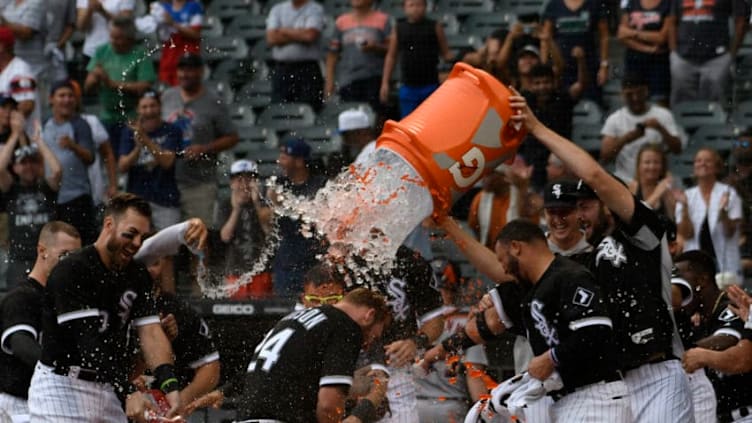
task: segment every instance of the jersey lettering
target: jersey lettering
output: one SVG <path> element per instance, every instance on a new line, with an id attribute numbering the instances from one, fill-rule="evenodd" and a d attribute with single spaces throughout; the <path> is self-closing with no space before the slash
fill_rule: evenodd
<path id="1" fill-rule="evenodd" d="M 306 330 L 310 330 L 323 321 L 327 320 L 327 318 L 319 309 L 312 309 L 306 310 L 295 319 L 304 326 Z"/>
<path id="2" fill-rule="evenodd" d="M 281 351 L 291 336 L 294 334 L 295 330 L 291 328 L 286 328 L 271 337 L 271 330 L 262 342 L 256 347 L 255 354 L 257 355 L 257 359 L 251 362 L 248 368 L 248 372 L 252 372 L 256 370 L 257 360 L 265 360 L 261 368 L 265 372 L 269 372 L 276 362 L 279 360 Z"/>
<path id="3" fill-rule="evenodd" d="M 396 321 L 403 321 L 407 320 L 410 307 L 405 290 L 406 286 L 406 282 L 397 278 L 392 278 L 387 287 L 388 299 L 387 303 L 391 308 Z"/>
<path id="4" fill-rule="evenodd" d="M 121 325 L 125 325 L 125 324 L 130 316 L 132 306 L 134 301 L 137 297 L 137 295 L 134 291 L 130 290 L 126 290 L 121 297 L 119 301 L 119 305 L 120 311 L 118 314 L 121 319 Z"/>
<path id="5" fill-rule="evenodd" d="M 578 305 L 585 307 L 589 307 L 591 302 L 594 297 L 594 293 L 593 292 L 579 286 L 575 292 L 573 300 L 573 304 Z"/>
<path id="6" fill-rule="evenodd" d="M 462 163 L 456 162 L 448 169 L 456 185 L 461 188 L 466 188 L 474 184 L 481 176 L 485 168 L 485 158 L 482 151 L 477 147 L 473 147 L 462 156 Z M 473 173 L 466 177 L 464 176 L 463 168 L 467 168 L 474 169 Z"/>
<path id="7" fill-rule="evenodd" d="M 531 316 L 535 322 L 535 327 L 544 339 L 550 348 L 559 344 L 558 336 L 556 332 L 555 328 L 551 327 L 547 321 L 545 316 L 542 311 L 544 306 L 542 303 L 537 300 L 533 300 L 531 304 Z"/>
<path id="8" fill-rule="evenodd" d="M 627 258 L 625 254 L 623 245 L 616 241 L 611 237 L 607 237 L 599 244 L 596 259 L 596 266 L 599 265 L 601 259 L 604 259 L 610 262 L 614 267 L 619 268 L 624 264 L 627 263 Z"/>

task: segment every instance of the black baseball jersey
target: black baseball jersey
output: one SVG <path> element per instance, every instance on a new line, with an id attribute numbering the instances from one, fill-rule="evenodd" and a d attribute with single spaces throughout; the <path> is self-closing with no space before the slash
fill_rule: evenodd
<path id="1" fill-rule="evenodd" d="M 681 356 L 679 340 L 674 338 L 674 323 L 672 319 L 670 278 L 671 262 L 665 237 L 665 228 L 657 214 L 634 197 L 634 213 L 630 224 L 617 220 L 615 231 L 601 241 L 594 252 L 591 266 L 603 293 L 607 299 L 617 346 L 617 357 L 622 369 L 628 370 L 637 367 L 662 354 L 667 358 Z"/>
<path id="2" fill-rule="evenodd" d="M 157 309 L 164 316 L 174 314 L 178 328 L 178 335 L 172 342 L 172 347 L 175 358 L 175 367 L 181 388 L 186 386 L 193 380 L 195 369 L 219 359 L 219 353 L 212 339 L 209 327 L 203 318 L 198 315 L 191 306 L 178 299 L 173 294 L 162 293 L 157 299 Z"/>
<path id="3" fill-rule="evenodd" d="M 718 415 L 729 414 L 734 410 L 743 406 L 752 406 L 752 372 L 735 375 L 727 375 L 712 369 L 707 369 L 708 376 L 716 392 Z M 744 330 L 744 322 L 729 309 L 727 296 L 723 295 L 707 323 L 710 334 L 714 336 L 721 335 L 733 336 L 737 341 L 742 339 Z"/>
<path id="4" fill-rule="evenodd" d="M 69 255 L 59 262 L 50 275 L 44 297 L 43 329 L 45 334 L 41 360 L 45 365 L 62 367 L 76 366 L 97 371 L 97 382 L 113 384 L 117 392 L 122 391 L 128 380 L 132 349 L 128 348 L 129 340 L 129 325 L 136 327 L 160 322 L 151 290 L 152 282 L 143 264 L 132 261 L 120 271 L 110 270 L 105 267 L 95 247 L 91 244 Z"/>
<path id="5" fill-rule="evenodd" d="M 5 296 L 0 304 L 0 324 L 2 332 L 1 340 L 2 352 L 0 356 L 0 392 L 27 399 L 29 386 L 34 369 L 12 354 L 8 344 L 9 336 L 21 331 L 26 332 L 37 340 L 41 342 L 42 322 L 42 309 L 44 287 L 32 278 L 27 278 L 16 288 L 11 291 Z"/>
<path id="6" fill-rule="evenodd" d="M 390 325 L 379 342 L 374 342 L 362 358 L 362 364 L 384 363 L 386 358 L 384 354 L 384 346 L 392 342 L 413 337 L 417 332 L 420 326 L 432 319 L 442 316 L 444 310 L 441 296 L 436 287 L 438 283 L 435 273 L 429 262 L 422 258 L 420 254 L 402 245 L 397 251 L 395 266 L 390 276 L 385 279 L 379 288 L 384 295 L 391 310 L 393 319 Z"/>
<path id="7" fill-rule="evenodd" d="M 502 303 L 507 320 L 514 324 L 508 330 L 527 337 L 535 355 L 540 355 L 551 349 L 558 371 L 567 390 L 604 380 L 610 380 L 616 376 L 617 367 L 613 347 L 612 323 L 604 299 L 592 273 L 585 267 L 567 258 L 557 256 L 539 280 L 526 292 L 522 292 L 520 285 L 513 283 L 500 284 L 490 292 L 495 304 Z M 497 313 L 502 314 L 497 305 Z"/>
<path id="8" fill-rule="evenodd" d="M 319 386 L 341 387 L 349 391 L 363 337 L 360 327 L 344 312 L 332 306 L 321 307 L 296 311 L 285 317 L 269 332 L 258 346 L 248 367 L 239 409 L 241 419 L 275 419 L 290 423 L 316 422 L 316 408 Z"/>

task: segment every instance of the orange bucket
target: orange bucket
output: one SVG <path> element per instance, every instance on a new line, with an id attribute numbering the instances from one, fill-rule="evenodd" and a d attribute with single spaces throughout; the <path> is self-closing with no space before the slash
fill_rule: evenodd
<path id="1" fill-rule="evenodd" d="M 457 198 L 500 164 L 513 159 L 526 134 L 524 128 L 517 129 L 510 120 L 513 113 L 508 101 L 511 91 L 490 74 L 463 63 L 458 63 L 453 68 L 447 80 L 427 99 L 409 115 L 399 122 L 387 121 L 376 145 L 392 150 L 411 164 L 426 183 L 434 202 L 434 213 L 440 214 L 448 210 Z"/>

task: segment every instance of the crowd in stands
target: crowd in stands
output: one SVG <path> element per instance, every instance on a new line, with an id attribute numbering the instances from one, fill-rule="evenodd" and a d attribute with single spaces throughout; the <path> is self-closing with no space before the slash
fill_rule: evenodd
<path id="1" fill-rule="evenodd" d="M 551 0 L 531 8 L 507 2 L 455 2 L 354 0 L 254 2 L 174 0 L 146 4 L 139 0 L 19 0 L 3 6 L 0 16 L 0 184 L 5 218 L 3 242 L 9 263 L 4 285 L 11 288 L 34 261 L 37 232 L 47 222 L 58 218 L 75 226 L 85 243 L 93 241 L 100 204 L 119 190 L 143 196 L 152 206 L 154 229 L 161 229 L 189 217 L 199 217 L 213 229 L 214 270 L 231 281 L 250 269 L 272 237 L 279 243 L 255 294 L 297 295 L 322 246 L 300 234 L 300 224 L 287 217 L 274 217 L 277 191 L 265 189 L 265 178 L 274 174 L 296 196 L 311 197 L 345 166 L 370 154 L 384 119 L 405 117 L 437 88 L 451 65 L 460 60 L 481 68 L 522 92 L 540 121 L 584 147 L 615 173 L 634 193 L 677 225 L 676 243 L 685 249 L 701 248 L 717 257 L 720 272 L 741 282 L 752 273 L 752 259 L 747 240 L 752 234 L 752 191 L 749 180 L 752 135 L 745 94 L 749 8 L 742 0 L 685 3 L 669 0 L 623 1 L 620 9 L 594 0 Z M 546 187 L 557 181 L 570 182 L 568 170 L 531 136 L 520 148 L 515 164 L 497 169 L 455 206 L 452 214 L 464 220 L 482 243 L 490 247 L 504 223 L 523 216 L 553 228 L 564 214 L 544 208 Z M 431 233 L 441 230 L 423 226 L 415 229 L 405 244 L 432 260 Z M 566 244 L 580 240 L 566 235 Z"/>

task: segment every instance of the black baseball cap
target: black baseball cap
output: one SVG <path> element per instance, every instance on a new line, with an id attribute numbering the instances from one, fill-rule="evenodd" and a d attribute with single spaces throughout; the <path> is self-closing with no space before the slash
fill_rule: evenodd
<path id="1" fill-rule="evenodd" d="M 589 186 L 581 179 L 577 183 L 575 194 L 578 200 L 581 199 L 599 199 L 599 198 L 593 189 Z"/>
<path id="2" fill-rule="evenodd" d="M 183 67 L 188 67 L 192 68 L 199 67 L 204 67 L 204 62 L 200 55 L 193 53 L 184 53 L 180 58 L 178 64 L 178 68 Z"/>
<path id="3" fill-rule="evenodd" d="M 577 200 L 576 192 L 577 190 L 577 183 L 572 180 L 557 180 L 548 183 L 545 188 L 544 195 L 544 208 L 575 208 Z"/>

